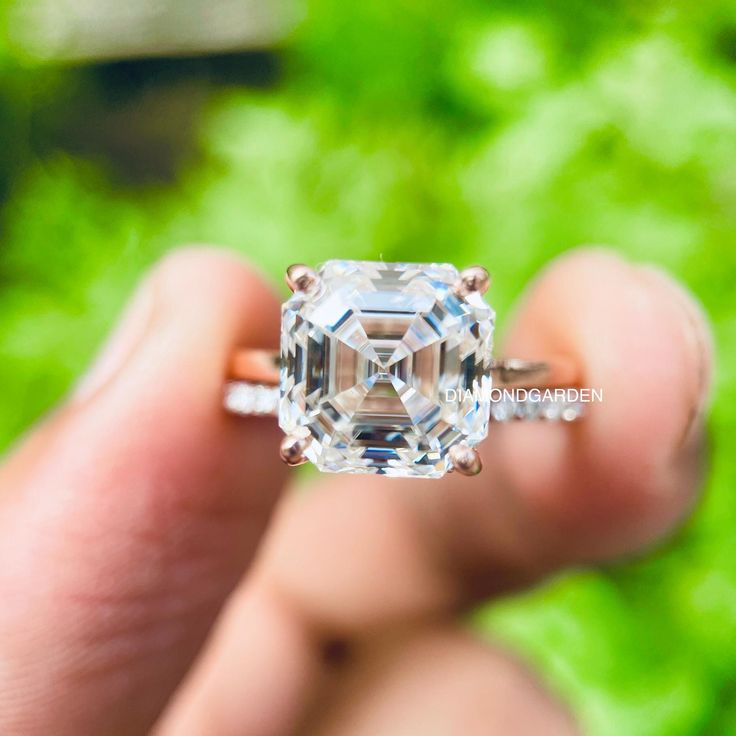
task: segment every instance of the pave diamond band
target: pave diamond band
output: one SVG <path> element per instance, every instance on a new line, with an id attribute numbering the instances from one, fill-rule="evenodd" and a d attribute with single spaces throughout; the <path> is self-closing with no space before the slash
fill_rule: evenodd
<path id="1" fill-rule="evenodd" d="M 437 478 L 454 469 L 469 475 L 481 471 L 480 459 L 475 447 L 486 438 L 490 421 L 537 419 L 572 421 L 582 415 L 582 404 L 557 395 L 551 398 L 505 396 L 493 401 L 492 392 L 501 387 L 573 387 L 578 381 L 572 366 L 558 361 L 494 360 L 492 354 L 495 314 L 482 295 L 490 283 L 486 270 L 476 266 L 461 272 L 448 264 L 422 264 L 355 261 L 328 261 L 317 271 L 299 264 L 287 270 L 287 282 L 294 294 L 282 307 L 281 349 L 279 357 L 267 351 L 241 350 L 234 355 L 224 398 L 225 409 L 237 415 L 277 416 L 285 435 L 280 456 L 292 466 L 309 460 L 322 471 L 383 474 L 393 476 Z"/>
<path id="2" fill-rule="evenodd" d="M 228 381 L 225 386 L 224 399 L 224 406 L 231 413 L 243 416 L 278 416 L 279 394 L 278 387 L 256 384 L 243 381 Z"/>

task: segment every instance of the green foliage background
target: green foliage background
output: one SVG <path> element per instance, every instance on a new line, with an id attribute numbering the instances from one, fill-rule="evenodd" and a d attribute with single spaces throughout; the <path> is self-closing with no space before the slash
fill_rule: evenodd
<path id="1" fill-rule="evenodd" d="M 0 269 L 0 445 L 5 446 L 62 395 L 87 364 L 142 271 L 174 245 L 190 242 L 220 243 L 244 252 L 276 281 L 290 261 L 318 262 L 334 256 L 484 262 L 497 277 L 492 296 L 501 315 L 529 277 L 548 260 L 577 243 L 606 242 L 634 259 L 658 263 L 674 272 L 699 295 L 714 323 L 720 357 L 711 426 L 715 453 L 707 493 L 693 520 L 667 548 L 641 561 L 601 570 L 571 573 L 524 597 L 489 606 L 475 617 L 481 629 L 524 652 L 573 706 L 589 734 L 640 736 L 736 733 L 736 505 L 733 501 L 736 379 L 736 241 L 736 5 L 723 1 L 588 2 L 389 0 L 364 3 L 312 0 L 301 28 L 276 51 L 231 58 L 60 67 L 23 58 L 8 42 L 0 47 L 0 191 L 2 195 Z"/>

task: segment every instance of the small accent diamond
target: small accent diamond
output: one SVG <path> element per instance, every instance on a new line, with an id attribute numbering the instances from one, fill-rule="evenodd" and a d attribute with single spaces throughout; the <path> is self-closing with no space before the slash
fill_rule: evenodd
<path id="1" fill-rule="evenodd" d="M 235 414 L 248 415 L 273 415 L 277 413 L 279 400 L 279 389 L 275 387 L 270 387 L 237 381 L 231 381 L 225 385 L 224 404 L 227 410 Z"/>

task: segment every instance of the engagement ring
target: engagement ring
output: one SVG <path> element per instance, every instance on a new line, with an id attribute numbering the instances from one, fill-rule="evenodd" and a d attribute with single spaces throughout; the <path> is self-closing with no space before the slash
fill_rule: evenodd
<path id="1" fill-rule="evenodd" d="M 288 268 L 286 280 L 294 295 L 282 306 L 281 353 L 243 349 L 233 355 L 223 403 L 228 411 L 242 415 L 278 416 L 279 425 L 285 433 L 280 457 L 291 466 L 310 461 L 322 471 L 437 478 L 453 470 L 470 476 L 482 470 L 476 446 L 488 436 L 489 422 L 519 419 L 575 420 L 582 414 L 582 403 L 570 399 L 567 390 L 579 385 L 574 365 L 561 361 L 494 360 L 492 354 L 495 313 L 482 296 L 490 286 L 488 272 L 478 265 L 459 272 L 453 265 L 331 260 L 316 271 L 299 263 Z"/>

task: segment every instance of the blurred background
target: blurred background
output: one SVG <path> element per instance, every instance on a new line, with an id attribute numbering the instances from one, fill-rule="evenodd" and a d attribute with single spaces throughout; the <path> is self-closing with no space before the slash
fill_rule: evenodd
<path id="1" fill-rule="evenodd" d="M 240 250 L 278 282 L 286 264 L 296 260 L 314 263 L 333 257 L 482 262 L 497 276 L 490 295 L 501 316 L 537 268 L 576 243 L 608 243 L 629 257 L 666 266 L 700 296 L 715 325 L 720 361 L 711 426 L 715 454 L 707 492 L 694 518 L 666 547 L 642 560 L 598 570 L 568 573 L 535 592 L 478 610 L 473 622 L 489 637 L 503 640 L 536 665 L 553 690 L 570 703 L 589 734 L 640 736 L 736 733 L 736 445 L 736 5 L 728 0 L 569 1 L 547 5 L 540 0 L 376 0 L 366 3 L 320 0 L 0 0 L 0 447 L 4 448 L 65 392 L 91 358 L 141 272 L 170 247 L 187 242 L 215 242 Z"/>

